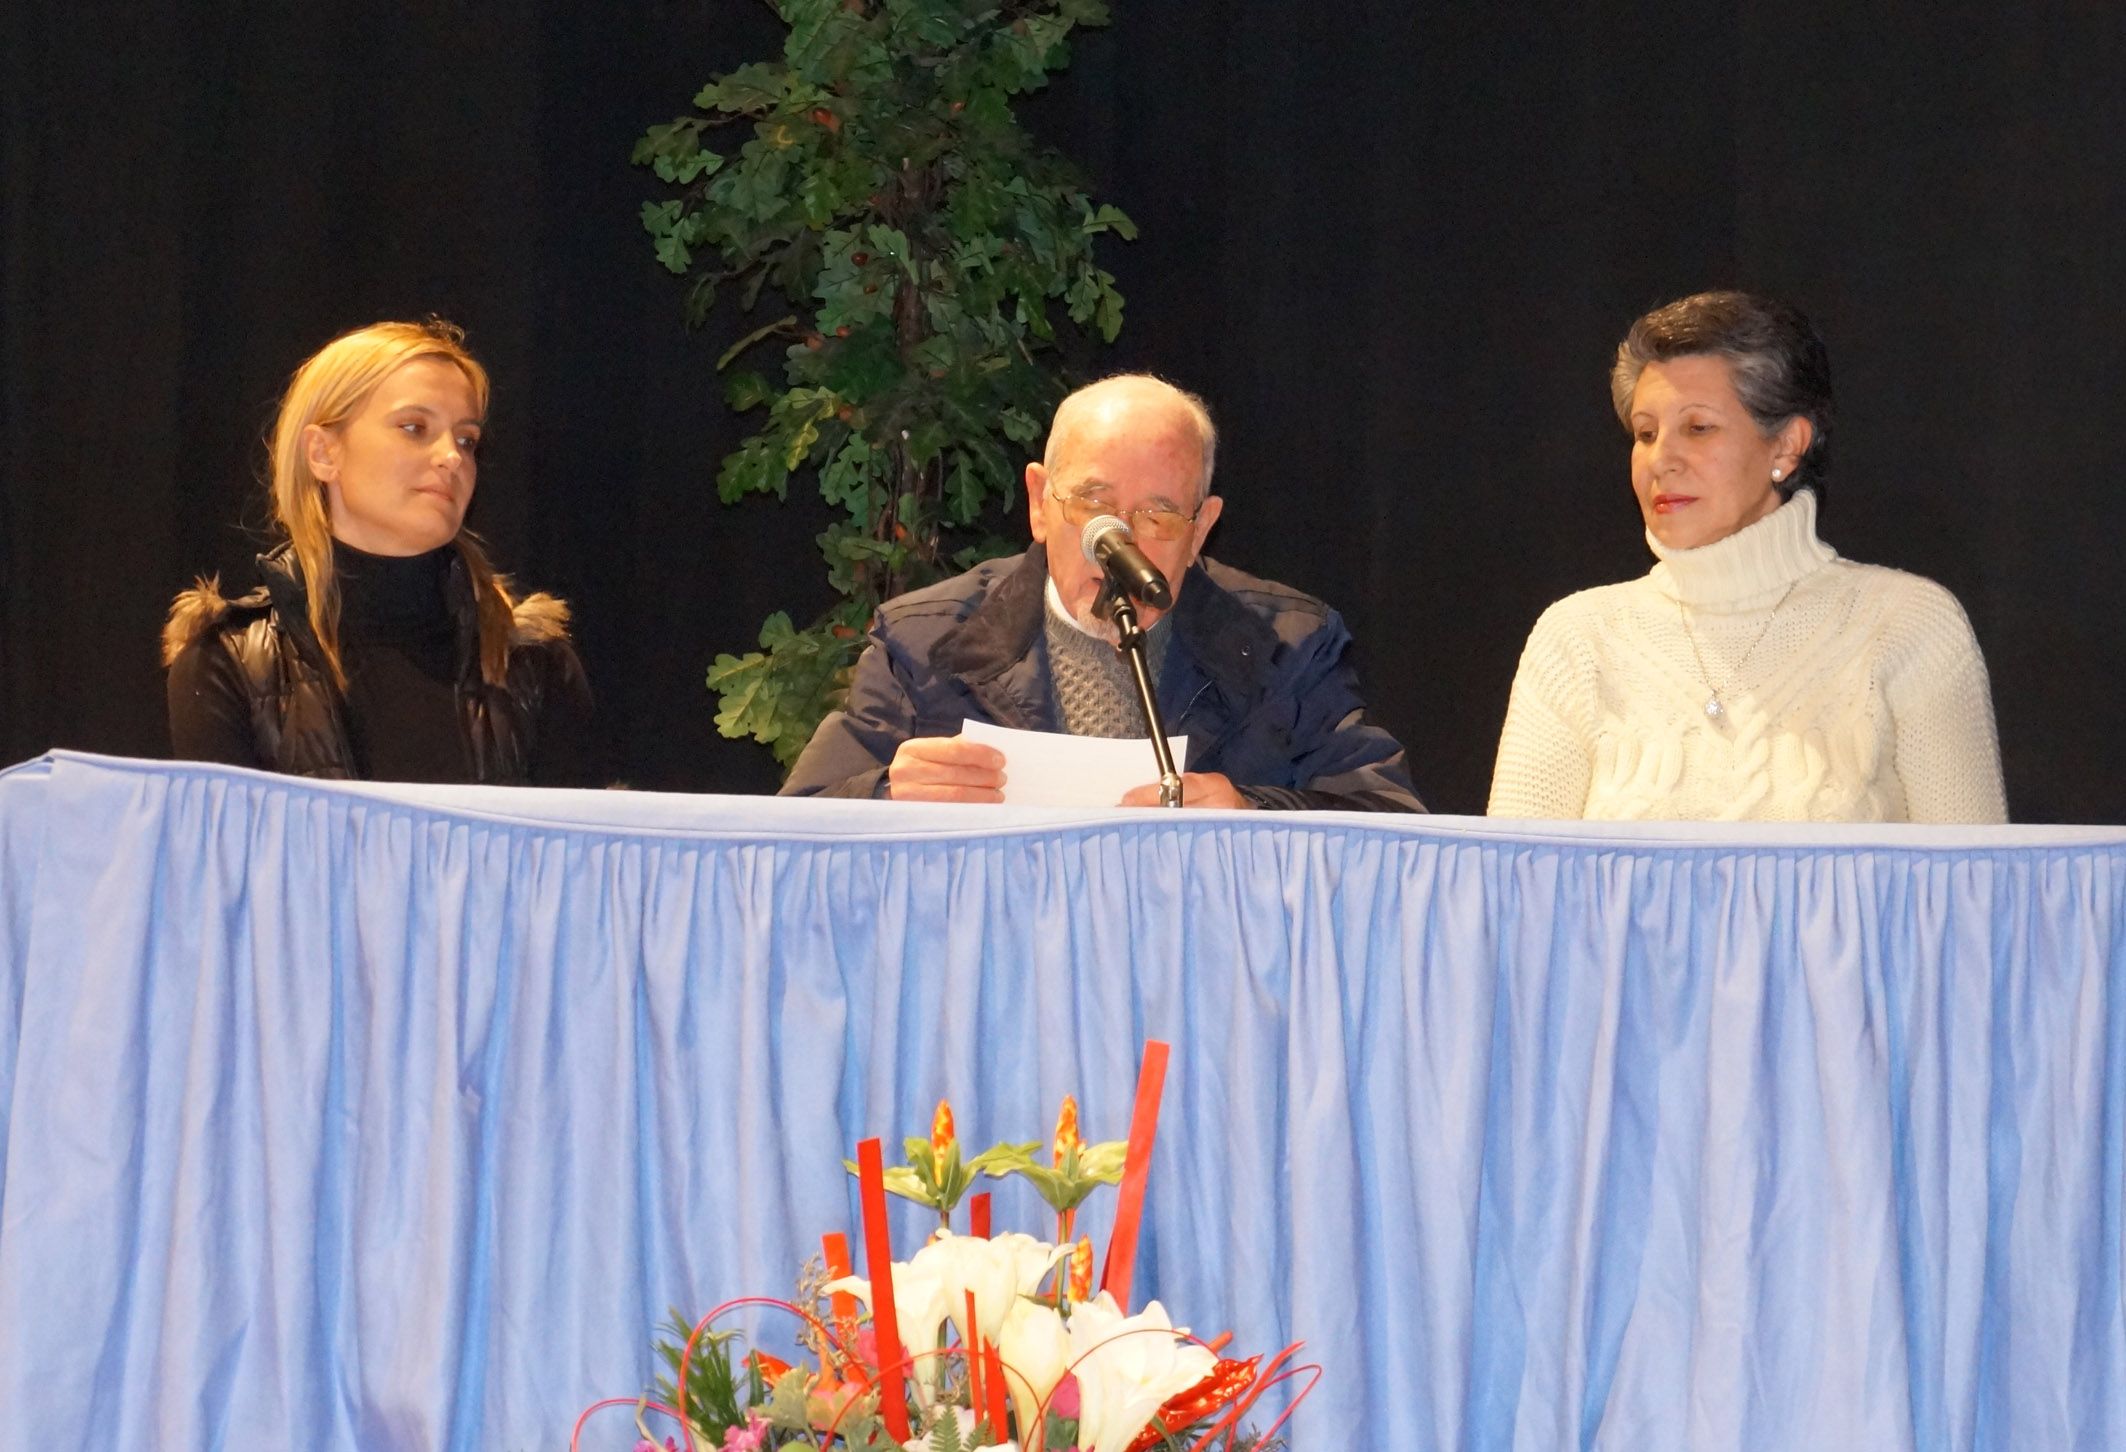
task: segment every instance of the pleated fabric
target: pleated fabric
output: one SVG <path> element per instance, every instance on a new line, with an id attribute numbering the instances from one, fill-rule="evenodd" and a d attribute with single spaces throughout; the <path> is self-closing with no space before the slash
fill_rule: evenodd
<path id="1" fill-rule="evenodd" d="M 861 1137 L 921 1135 L 947 1096 L 968 1146 L 1047 1137 L 1064 1093 L 1080 1097 L 1088 1139 L 1124 1137 L 1143 1040 L 1173 1043 L 1136 1286 L 1188 1326 L 1266 1351 L 1300 1338 L 1324 1377 L 1291 1426 L 1295 1448 L 2094 1448 L 2126 1445 L 2126 832 L 2110 829 L 1642 829 L 1306 814 L 1090 812 L 305 783 L 234 770 L 55 754 L 0 777 L 0 1412 L 17 1446 L 560 1448 L 587 1403 L 645 1387 L 655 1323 L 744 1294 L 787 1294 L 822 1233 L 857 1224 L 843 1158 Z M 1044 1206 L 1016 1182 L 998 1188 L 999 1225 L 1050 1233 Z M 587 1447 L 632 1445 L 626 1413 L 595 1423 Z M 910 1255 L 928 1226 L 907 1206 L 895 1242 Z M 1104 1248 L 1113 1197 L 1102 1194 L 1084 1224 Z"/>

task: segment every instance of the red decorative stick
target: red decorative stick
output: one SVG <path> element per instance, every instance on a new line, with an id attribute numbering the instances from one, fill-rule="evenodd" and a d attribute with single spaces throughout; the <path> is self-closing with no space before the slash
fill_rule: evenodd
<path id="1" fill-rule="evenodd" d="M 994 1343 L 985 1343 L 982 1348 L 982 1357 L 985 1370 L 985 1385 L 988 1401 L 988 1420 L 997 1437 L 1003 1438 L 1007 1415 L 1007 1389 L 1004 1370 L 999 1350 Z M 1022 1443 L 1028 1434 L 1022 1428 L 1020 1436 Z"/>
<path id="2" fill-rule="evenodd" d="M 1125 1313 L 1129 1308 L 1134 1259 L 1169 1052 L 1166 1042 L 1151 1040 L 1145 1044 L 1123 1173 L 1119 1188 L 1119 1202 L 1101 1283 Z"/>
<path id="3" fill-rule="evenodd" d="M 822 1243 L 825 1266 L 829 1280 L 837 1280 L 852 1276 L 853 1272 L 846 1234 L 839 1232 L 823 1234 Z M 857 1313 L 857 1304 L 853 1294 L 838 1291 L 830 1294 L 830 1311 L 832 1319 L 837 1322 L 853 1319 Z"/>
<path id="4" fill-rule="evenodd" d="M 859 1143 L 858 1156 L 861 1207 L 863 1213 L 867 1274 L 871 1282 L 873 1319 L 880 1374 L 881 1415 L 891 1436 L 899 1443 L 908 1442 L 911 1434 L 904 1377 L 907 1361 L 899 1334 L 892 1279 L 892 1268 L 880 1139 L 870 1138 Z"/>
<path id="5" fill-rule="evenodd" d="M 970 1202 L 970 1227 L 973 1237 L 987 1239 L 991 1237 L 991 1193 L 984 1191 L 972 1196 Z"/>
<path id="6" fill-rule="evenodd" d="M 982 1415 L 986 1404 L 983 1389 L 983 1375 L 985 1364 L 982 1354 L 974 1293 L 972 1289 L 964 1291 L 967 1334 L 963 1341 L 962 1350 L 968 1373 L 970 1405 L 978 1418 Z M 1000 1427 L 994 1431 L 998 1440 L 1002 1440 L 1002 1431 Z"/>

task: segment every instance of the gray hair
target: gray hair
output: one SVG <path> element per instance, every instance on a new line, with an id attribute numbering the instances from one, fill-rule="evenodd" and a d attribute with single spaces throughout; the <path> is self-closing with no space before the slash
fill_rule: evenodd
<path id="1" fill-rule="evenodd" d="M 1618 347 L 1610 379 L 1613 406 L 1628 430 L 1631 399 L 1646 365 L 1691 355 L 1717 355 L 1729 364 L 1736 393 L 1761 432 L 1769 438 L 1796 416 L 1807 419 L 1813 428 L 1810 443 L 1793 473 L 1778 485 L 1783 496 L 1806 484 L 1822 499 L 1835 408 L 1827 351 L 1821 337 L 1805 315 L 1786 304 L 1738 291 L 1711 291 L 1679 299 L 1638 318 Z"/>
<path id="2" fill-rule="evenodd" d="M 1108 376 L 1079 388 L 1065 397 L 1057 407 L 1044 449 L 1043 468 L 1055 469 L 1055 442 L 1067 415 L 1098 393 L 1123 388 L 1147 389 L 1167 395 L 1188 420 L 1200 448 L 1201 468 L 1197 500 L 1199 504 L 1211 495 L 1218 435 L 1207 404 L 1200 396 L 1149 373 L 1122 373 Z"/>

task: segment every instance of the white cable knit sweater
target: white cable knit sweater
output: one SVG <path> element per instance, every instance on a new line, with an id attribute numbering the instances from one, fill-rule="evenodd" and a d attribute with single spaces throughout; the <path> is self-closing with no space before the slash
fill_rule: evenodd
<path id="1" fill-rule="evenodd" d="M 1955 597 L 1931 581 L 1892 569 L 1843 561 L 1815 535 L 1815 495 L 1804 488 L 1767 518 L 1709 546 L 1673 551 L 1647 538 L 1660 562 L 1642 578 L 1576 593 L 1548 607 L 1531 632 L 1513 685 L 1488 808 L 1492 816 L 1529 818 L 1869 821 L 2000 823 L 2007 818 L 1986 666 Z M 1703 709 L 1716 688 L 1725 710 L 1718 720 Z"/>

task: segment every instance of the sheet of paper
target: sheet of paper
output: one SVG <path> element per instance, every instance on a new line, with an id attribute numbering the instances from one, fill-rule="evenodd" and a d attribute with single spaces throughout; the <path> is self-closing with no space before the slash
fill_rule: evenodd
<path id="1" fill-rule="evenodd" d="M 1113 806 L 1131 788 L 1159 780 L 1150 740 L 1143 738 L 1109 739 L 1013 729 L 967 720 L 960 734 L 1001 751 L 1006 759 L 1004 797 L 1005 803 L 1038 806 Z M 1178 768 L 1186 769 L 1188 737 L 1169 737 L 1169 746 Z"/>

